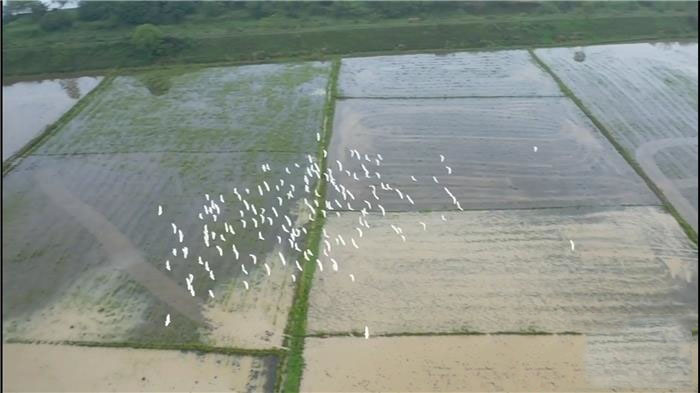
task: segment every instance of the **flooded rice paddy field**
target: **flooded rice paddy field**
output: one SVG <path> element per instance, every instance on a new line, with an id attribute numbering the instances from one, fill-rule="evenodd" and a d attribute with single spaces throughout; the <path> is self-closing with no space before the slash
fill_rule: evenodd
<path id="1" fill-rule="evenodd" d="M 171 88 L 162 95 L 153 95 L 139 82 L 143 76 L 117 78 L 65 126 L 3 178 L 3 226 L 14 229 L 3 233 L 3 331 L 8 338 L 39 340 L 125 341 L 190 343 L 247 348 L 279 348 L 294 288 L 291 275 L 299 252 L 286 242 L 279 244 L 276 236 L 290 237 L 279 228 L 286 214 L 300 233 L 297 241 L 303 248 L 309 211 L 301 201 L 305 194 L 302 180 L 307 162 L 305 151 L 316 152 L 315 137 L 321 123 L 327 65 L 315 63 L 203 70 L 173 77 Z M 211 215 L 197 218 L 206 202 L 205 192 L 222 208 L 216 223 Z M 252 223 L 252 214 L 234 194 L 234 188 L 268 220 Z M 203 224 L 220 236 L 207 249 L 202 238 Z M 186 276 L 193 274 L 194 298 L 186 290 Z M 173 232 L 171 222 L 184 233 L 182 243 Z M 240 211 L 245 209 L 247 224 L 240 222 Z M 171 326 L 163 326 L 167 314 L 172 316 Z M 224 222 L 230 225 L 235 234 L 226 233 Z M 164 215 L 157 216 L 157 206 L 163 205 Z M 261 170 L 264 163 L 271 165 L 268 173 Z M 279 253 L 290 263 L 282 266 Z M 294 187 L 294 196 L 284 195 Z M 214 280 L 206 269 L 214 270 Z M 189 256 L 182 255 L 186 245 Z M 269 275 L 263 265 L 271 267 Z"/>
<path id="2" fill-rule="evenodd" d="M 79 77 L 81 78 L 47 80 L 16 83 L 2 87 L 3 103 L 2 130 L 2 155 L 4 161 L 37 136 L 49 125 L 57 120 L 83 97 L 101 82 L 102 77 Z"/>
<path id="3" fill-rule="evenodd" d="M 344 213 L 328 220 L 325 228 L 331 239 L 341 233 L 348 246 L 333 244 L 327 260 L 334 258 L 339 266 L 337 273 L 328 268 L 316 273 L 310 297 L 309 331 L 315 333 L 340 333 L 363 330 L 366 324 L 374 334 L 477 332 L 487 333 L 541 331 L 548 332 L 613 333 L 639 327 L 655 329 L 680 339 L 689 338 L 692 328 L 697 325 L 697 252 L 672 217 L 656 207 L 630 207 L 613 210 L 584 208 L 420 213 L 388 213 L 384 218 L 379 214 L 368 216 L 369 226 L 360 238 L 356 230 L 359 213 Z M 392 229 L 391 224 L 401 228 L 405 241 Z M 571 251 L 570 240 L 574 240 L 575 248 Z M 351 237 L 359 248 L 351 246 Z M 347 277 L 354 273 L 354 283 Z"/>
<path id="4" fill-rule="evenodd" d="M 307 392 L 343 391 L 347 392 L 378 391 L 428 392 L 433 391 L 487 392 L 496 391 L 557 391 L 562 392 L 585 391 L 691 391 L 697 389 L 697 347 L 697 341 L 678 347 L 675 356 L 684 360 L 682 367 L 675 367 L 676 363 L 658 362 L 659 358 L 619 359 L 620 353 L 596 345 L 590 337 L 582 336 L 471 336 L 391 337 L 376 337 L 369 340 L 362 338 L 339 337 L 322 339 L 312 338 L 305 340 L 306 368 L 301 390 Z M 597 360 L 605 358 L 605 368 L 598 368 Z"/>
<path id="5" fill-rule="evenodd" d="M 513 50 L 512 51 L 453 53 L 439 55 L 428 54 L 350 58 L 343 59 L 339 81 L 339 94 L 344 97 L 432 97 L 559 96 L 563 95 L 556 84 L 545 71 L 538 67 L 526 50 Z"/>
<path id="6" fill-rule="evenodd" d="M 274 357 L 258 357 L 213 354 L 201 355 L 191 352 L 118 348 L 81 347 L 38 344 L 3 344 L 3 358 L 12 360 L 3 363 L 3 391 L 14 392 L 62 391 L 81 392 L 105 392 L 168 391 L 211 392 L 234 391 L 240 392 L 271 391 L 274 386 L 277 362 Z"/>
<path id="7" fill-rule="evenodd" d="M 360 210 L 364 199 L 375 203 L 370 210 L 377 211 L 379 202 L 389 211 L 445 210 L 457 209 L 444 189 L 445 186 L 455 195 L 464 209 L 489 209 L 636 204 L 659 204 L 657 199 L 623 159 L 577 107 L 567 98 L 528 98 L 372 100 L 358 99 L 341 100 L 336 103 L 334 132 L 329 149 L 329 167 L 333 169 L 338 179 L 355 197 L 354 208 Z M 414 205 L 394 191 L 381 190 L 380 182 L 388 183 L 411 197 Z M 329 200 L 343 201 L 342 194 L 329 187 Z M 349 148 L 371 156 L 370 161 L 351 156 Z M 374 158 L 378 152 L 384 158 L 378 167 Z M 371 184 L 377 188 L 378 202 L 372 195 Z M 361 164 L 368 168 L 371 178 L 367 178 Z M 343 171 L 356 172 L 357 180 Z M 440 154 L 445 156 L 445 162 L 440 162 Z"/>
<path id="8" fill-rule="evenodd" d="M 616 209 L 581 208 L 431 213 L 392 213 L 368 216 L 369 227 L 360 238 L 356 232 L 358 212 L 329 218 L 325 228 L 331 238 L 341 233 L 349 244 L 353 237 L 360 249 L 335 245 L 329 255 L 340 265 L 338 271 L 316 271 L 310 296 L 309 333 L 342 337 L 308 339 L 305 355 L 308 363 L 302 391 L 325 391 L 335 382 L 345 391 L 568 391 L 697 389 L 696 364 L 691 361 L 697 342 L 690 332 L 697 324 L 697 252 L 673 218 L 657 207 L 629 207 Z M 578 332 L 581 336 L 532 336 L 527 332 Z M 450 333 L 463 335 L 394 337 L 400 335 Z M 405 242 L 391 228 L 392 223 L 403 230 Z M 505 333 L 513 335 L 480 336 L 473 333 Z M 369 327 L 370 340 L 361 337 L 365 326 Z M 569 240 L 576 242 L 572 252 Z"/>
<path id="9" fill-rule="evenodd" d="M 583 48 L 585 60 L 580 62 L 573 60 L 575 48 L 538 49 L 534 52 L 564 83 L 605 126 L 661 189 L 684 218 L 697 232 L 698 146 L 698 42 L 686 43 L 631 44 L 592 46 Z"/>
<path id="10" fill-rule="evenodd" d="M 260 224 L 261 240 L 251 221 L 244 230 L 240 221 L 240 210 L 246 210 L 231 191 L 237 186 L 243 195 L 248 186 L 254 194 L 247 199 L 261 208 L 275 206 L 281 217 L 288 214 L 293 221 L 305 217 L 299 197 L 286 201 L 281 207 L 270 193 L 260 198 L 256 185 L 266 181 L 274 188 L 281 179 L 303 191 L 302 177 L 287 175 L 282 169 L 306 158 L 299 154 L 276 154 L 272 160 L 259 153 L 213 154 L 164 153 L 72 156 L 30 156 L 5 178 L 3 226 L 14 228 L 3 235 L 3 316 L 6 335 L 19 338 L 92 341 L 139 340 L 201 341 L 217 345 L 234 345 L 257 348 L 280 345 L 293 288 L 289 273 L 294 273 L 293 266 L 281 266 L 277 253 L 282 251 L 292 262 L 299 254 L 286 243 L 279 245 L 275 236 L 285 236 L 280 227 Z M 227 203 L 219 203 L 222 213 L 215 224 L 210 217 L 207 221 L 208 229 L 227 236 L 222 242 L 220 235 L 207 249 L 202 239 L 203 221 L 197 217 L 206 201 L 204 191 L 217 200 L 221 193 Z M 194 275 L 194 285 L 198 303 L 192 303 L 184 279 L 190 273 Z M 215 282 L 197 260 L 199 255 L 215 271 Z M 262 178 L 258 167 L 266 161 L 275 169 Z M 172 231 L 171 221 L 184 233 L 183 244 Z M 173 315 L 173 324 L 166 330 L 162 325 L 167 313 Z M 227 221 L 237 234 L 232 236 L 223 229 Z M 262 266 L 266 261 L 273 269 L 269 278 Z M 134 250 L 133 262 L 124 252 L 123 247 Z M 185 261 L 181 249 L 187 245 L 189 255 Z M 163 205 L 164 215 L 157 216 L 157 205 Z M 232 248 L 234 243 L 241 257 L 237 260 Z M 252 264 L 251 253 L 258 256 L 260 262 Z M 242 281 L 247 280 L 252 287 L 247 292 Z M 208 289 L 213 289 L 216 298 L 209 299 Z M 241 263 L 246 265 L 249 277 L 242 272 Z M 166 260 L 170 260 L 172 271 L 166 271 Z M 172 248 L 178 248 L 178 256 L 171 255 Z M 222 246 L 223 256 L 219 255 L 216 245 Z M 113 227 L 109 232 L 103 228 L 108 224 Z M 176 302 L 184 297 L 185 306 Z M 98 217 L 88 215 L 93 210 Z"/>
<path id="11" fill-rule="evenodd" d="M 315 134 L 320 130 L 329 68 L 329 63 L 305 63 L 299 64 L 211 68 L 177 74 L 128 76 L 116 77 L 109 89 L 93 99 L 86 108 L 58 134 L 41 146 L 38 154 L 60 154 L 126 152 L 160 152 L 167 151 L 200 152 L 260 151 L 277 152 L 316 152 Z M 159 90 L 149 89 L 150 78 L 157 78 Z M 161 83 L 169 87 L 164 92 Z"/>

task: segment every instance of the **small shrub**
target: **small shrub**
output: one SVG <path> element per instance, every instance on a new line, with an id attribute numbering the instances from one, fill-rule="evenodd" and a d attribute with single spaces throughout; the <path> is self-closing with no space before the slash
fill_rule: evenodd
<path id="1" fill-rule="evenodd" d="M 47 13 L 40 19 L 40 26 L 42 30 L 47 31 L 54 31 L 66 29 L 72 26 L 73 21 L 70 15 L 63 12 L 57 11 Z"/>

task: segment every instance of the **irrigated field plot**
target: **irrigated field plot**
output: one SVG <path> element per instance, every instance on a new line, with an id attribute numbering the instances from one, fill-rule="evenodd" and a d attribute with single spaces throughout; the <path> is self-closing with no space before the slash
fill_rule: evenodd
<path id="1" fill-rule="evenodd" d="M 210 101 L 217 88 L 212 86 L 188 87 L 197 100 L 181 102 L 170 96 L 178 82 L 163 96 L 142 96 L 144 88 L 134 88 L 135 80 L 122 78 L 100 95 L 76 119 L 41 146 L 37 155 L 25 158 L 3 181 L 3 228 L 3 260 L 3 331 L 8 338 L 43 340 L 134 341 L 180 343 L 201 342 L 209 345 L 260 348 L 280 347 L 294 286 L 292 275 L 297 254 L 280 224 L 298 229 L 297 248 L 304 245 L 308 209 L 301 201 L 305 194 L 303 178 L 307 157 L 302 151 L 315 151 L 314 140 L 318 129 L 323 98 L 304 81 L 286 91 L 290 105 L 309 99 L 305 115 L 285 107 L 240 107 L 260 94 L 257 90 L 232 92 Z M 186 127 L 177 128 L 182 118 L 170 107 L 196 104 L 218 113 L 238 113 L 238 119 L 259 118 L 260 129 L 245 129 L 241 123 L 229 123 L 230 118 L 206 119 L 209 139 L 193 134 L 188 146 Z M 135 111 L 115 119 L 109 101 L 117 97 Z M 220 211 L 197 218 L 207 201 L 205 193 L 220 206 Z M 251 84 L 263 89 L 266 83 L 279 87 L 275 72 Z M 308 66 L 264 66 L 262 71 L 276 69 L 282 74 Z M 192 273 L 195 297 L 186 290 L 186 278 Z M 111 119 L 134 127 L 119 129 L 109 126 Z M 225 68 L 211 71 L 226 85 Z M 211 246 L 204 246 L 203 226 L 206 222 Z M 286 141 L 285 152 L 274 151 L 280 138 Z M 323 79 L 324 68 L 309 67 L 319 74 L 310 80 Z M 146 107 L 161 99 L 161 103 L 141 113 L 139 102 Z M 272 127 L 272 121 L 286 124 L 283 131 Z M 173 318 L 169 327 L 163 327 L 167 313 Z M 240 202 L 234 192 L 235 187 L 247 204 Z M 269 171 L 260 170 L 265 162 L 271 166 Z M 158 206 L 163 205 L 163 216 L 157 216 Z M 281 264 L 280 252 L 289 263 Z M 198 71 L 196 75 L 209 75 L 208 71 Z M 312 128 L 310 118 L 319 120 Z M 173 231 L 172 222 L 183 235 Z M 234 76 L 243 71 L 230 69 Z M 240 222 L 243 210 L 246 223 Z"/>
<path id="2" fill-rule="evenodd" d="M 509 98 L 426 100 L 419 99 L 405 100 L 344 100 L 337 103 L 333 138 L 329 150 L 329 165 L 337 174 L 337 178 L 355 197 L 353 209 L 361 209 L 363 199 L 373 202 L 372 209 L 376 211 L 378 202 L 387 210 L 401 211 L 457 209 L 443 187 L 448 187 L 465 209 L 487 209 L 640 204 L 659 204 L 657 199 L 630 167 L 568 98 L 551 97 L 547 98 Z M 409 195 L 416 204 L 412 205 L 394 191 L 380 190 L 380 182 L 385 182 Z M 345 203 L 341 194 L 330 187 L 329 201 L 336 199 Z M 358 149 L 363 159 L 352 158 L 349 149 Z M 370 185 L 376 186 L 379 201 L 375 201 Z M 378 153 L 384 158 L 379 167 L 375 158 Z M 345 171 L 356 172 L 355 176 L 349 176 Z M 368 169 L 369 179 L 364 171 L 362 164 Z M 446 157 L 445 162 L 440 162 L 440 154 Z"/>
<path id="3" fill-rule="evenodd" d="M 203 356 L 190 352 L 112 348 L 77 347 L 56 345 L 3 344 L 3 359 L 10 359 L 3 363 L 3 391 L 14 392 L 24 391 L 31 392 L 47 391 L 86 392 L 113 391 L 118 392 L 157 391 L 219 392 L 226 391 L 246 392 L 257 391 L 272 391 L 275 382 L 277 363 L 275 357 L 259 357 L 210 354 Z"/>
<path id="4" fill-rule="evenodd" d="M 151 153 L 79 157 L 29 157 L 4 180 L 3 204 L 7 212 L 3 218 L 4 228 L 14 228 L 3 235 L 4 332 L 11 337 L 39 339 L 106 340 L 135 340 L 204 341 L 212 344 L 254 347 L 279 346 L 293 289 L 289 271 L 293 266 L 282 267 L 276 252 L 283 251 L 292 262 L 297 254 L 288 244 L 278 245 L 276 235 L 285 235 L 279 227 L 259 224 L 264 240 L 257 239 L 258 231 L 250 220 L 243 229 L 239 212 L 246 209 L 231 192 L 236 185 L 243 194 L 248 186 L 256 195 L 247 197 L 260 208 L 274 206 L 280 216 L 288 215 L 295 221 L 302 211 L 298 199 L 288 200 L 281 207 L 272 195 L 259 196 L 256 185 L 264 180 L 275 186 L 284 166 L 305 158 L 291 154 L 277 154 L 275 160 L 266 160 L 277 170 L 257 179 L 263 159 L 256 153 L 206 154 L 155 154 Z M 202 222 L 196 217 L 206 202 L 202 190 L 217 198 L 223 193 L 226 202 L 216 223 L 208 219 L 208 229 L 223 234 L 207 248 L 202 241 Z M 195 274 L 194 287 L 198 296 L 195 304 L 185 288 L 185 276 Z M 193 315 L 180 309 L 185 301 L 185 310 L 203 315 L 212 325 L 208 328 L 188 320 Z M 301 176 L 287 176 L 286 189 L 290 184 L 303 191 Z M 215 282 L 197 261 L 199 255 L 215 271 Z M 172 221 L 185 233 L 183 244 L 172 231 Z M 166 313 L 173 314 L 173 323 L 167 330 L 162 326 Z M 123 247 L 132 248 L 139 262 L 129 259 Z M 235 236 L 225 232 L 223 221 L 234 227 Z M 274 274 L 268 278 L 262 264 L 267 261 Z M 165 214 L 159 218 L 156 214 L 158 204 L 163 204 Z M 189 248 L 189 257 L 185 260 L 180 249 L 183 245 Z M 244 277 L 240 264 L 246 264 L 250 276 Z M 260 258 L 259 264 L 252 264 L 251 252 Z M 240 259 L 235 258 L 231 244 L 236 244 Z M 247 292 L 241 281 L 246 279 L 252 287 Z M 74 207 L 71 197 L 87 205 Z M 165 260 L 171 260 L 172 271 L 166 271 Z M 108 231 L 103 223 L 112 223 L 114 230 Z M 102 219 L 87 215 L 93 209 Z M 217 297 L 209 299 L 208 289 L 212 289 Z M 215 245 L 221 246 L 224 254 L 220 256 Z M 171 255 L 172 248 L 178 248 L 178 256 Z M 130 244 L 122 244 L 120 236 L 124 236 Z M 207 305 L 200 309 L 200 301 Z"/>
<path id="5" fill-rule="evenodd" d="M 680 44 L 632 44 L 585 47 L 585 60 L 580 62 L 574 60 L 574 48 L 537 49 L 536 53 L 610 131 L 615 139 L 621 144 L 660 188 L 687 222 L 697 231 L 698 159 L 697 153 L 698 137 L 698 43 Z"/>
<path id="6" fill-rule="evenodd" d="M 323 104 L 329 69 L 328 63 L 306 63 L 295 65 L 261 65 L 230 68 L 212 68 L 189 72 L 162 71 L 158 74 L 146 74 L 136 77 L 117 77 L 108 91 L 95 98 L 73 121 L 39 149 L 39 154 L 185 151 L 208 152 L 251 151 L 316 152 L 315 134 L 321 128 Z"/>
<path id="7" fill-rule="evenodd" d="M 616 210 L 595 210 L 578 208 L 463 212 L 443 213 L 388 213 L 385 218 L 375 213 L 367 217 L 369 226 L 359 238 L 357 230 L 359 213 L 343 213 L 340 217 L 330 216 L 325 229 L 332 242 L 329 257 L 321 259 L 328 267 L 331 256 L 338 262 L 338 273 L 328 269 L 316 273 L 310 297 L 309 331 L 315 333 L 361 332 L 366 324 L 373 334 L 446 332 L 525 332 L 529 331 L 599 333 L 654 331 L 656 337 L 687 339 L 697 323 L 697 252 L 672 217 L 656 207 L 629 207 Z M 339 233 L 348 245 L 338 245 L 332 240 Z M 391 224 L 401 228 L 405 241 L 392 229 Z M 354 282 L 347 277 L 354 273 Z M 354 240 L 359 248 L 350 245 Z M 427 224 L 424 231 L 420 222 Z"/>
<path id="8" fill-rule="evenodd" d="M 309 392 L 341 391 L 345 392 L 376 391 L 428 392 L 467 391 L 527 391 L 531 392 L 554 391 L 571 392 L 575 391 L 666 390 L 670 389 L 689 390 L 697 389 L 697 342 L 676 346 L 673 355 L 677 362 L 658 356 L 653 359 L 637 358 L 636 362 L 620 361 L 618 357 L 625 354 L 613 351 L 608 346 L 606 369 L 600 369 L 588 359 L 592 356 L 604 356 L 588 337 L 580 336 L 436 336 L 432 337 L 405 337 L 345 338 L 307 339 L 305 346 L 306 369 L 300 391 Z"/>
<path id="9" fill-rule="evenodd" d="M 341 73 L 339 81 L 340 95 L 344 97 L 448 97 L 541 96 L 561 96 L 562 94 L 556 84 L 547 73 L 535 64 L 526 50 L 462 53 L 453 53 L 441 55 L 428 54 L 393 56 L 382 56 L 363 58 L 349 58 L 342 61 Z"/>

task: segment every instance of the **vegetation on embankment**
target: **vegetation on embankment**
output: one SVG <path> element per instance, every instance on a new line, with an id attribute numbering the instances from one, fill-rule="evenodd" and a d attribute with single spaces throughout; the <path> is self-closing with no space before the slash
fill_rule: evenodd
<path id="1" fill-rule="evenodd" d="M 314 258 L 304 262 L 304 270 L 297 285 L 285 332 L 284 347 L 289 349 L 282 361 L 276 391 L 289 392 L 299 392 L 304 367 L 303 352 L 307 326 L 308 300 L 316 265 Z M 328 147 L 331 138 L 335 106 L 335 100 L 337 96 L 337 84 L 340 68 L 340 58 L 335 58 L 333 61 L 326 94 L 327 98 L 324 109 L 323 130 L 317 154 L 321 174 L 326 172 L 326 158 L 323 153 Z M 319 255 L 322 231 L 325 220 L 325 216 L 316 213 L 316 218 L 312 225 L 308 235 L 306 248 L 312 251 L 313 256 Z M 325 179 L 321 178 L 318 182 L 317 187 L 318 194 L 317 201 L 322 208 L 327 186 Z M 317 209 L 317 213 L 322 209 Z"/>
<path id="2" fill-rule="evenodd" d="M 402 2 L 370 4 L 359 2 L 350 9 L 335 2 L 320 2 L 316 5 L 300 6 L 303 12 L 276 2 L 263 13 L 248 4 L 215 15 L 196 9 L 178 20 L 169 22 L 142 20 L 136 22 L 156 23 L 163 34 L 153 54 L 144 54 L 143 48 L 136 48 L 133 38 L 135 25 L 113 19 L 74 22 L 71 27 L 58 31 L 44 31 L 29 18 L 19 19 L 3 25 L 3 78 L 58 73 L 93 72 L 104 69 L 142 67 L 153 65 L 196 63 L 239 63 L 268 62 L 283 59 L 322 59 L 331 55 L 344 55 L 397 52 L 503 48 L 533 46 L 573 45 L 621 41 L 697 38 L 697 3 L 679 2 L 668 4 L 661 2 L 596 3 L 572 2 L 566 4 L 548 3 L 478 2 L 415 6 Z M 54 12 L 79 12 L 68 10 Z"/>

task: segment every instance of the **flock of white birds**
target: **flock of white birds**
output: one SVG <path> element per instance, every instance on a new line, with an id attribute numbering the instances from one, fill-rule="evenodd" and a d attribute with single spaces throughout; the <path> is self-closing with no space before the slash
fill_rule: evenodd
<path id="1" fill-rule="evenodd" d="M 339 217 L 342 210 L 359 212 L 358 223 L 354 229 L 359 239 L 363 237 L 365 229 L 370 229 L 369 212 L 374 206 L 386 217 L 386 210 L 383 206 L 375 184 L 368 185 L 373 199 L 358 201 L 350 190 L 338 180 L 338 176 L 345 175 L 352 180 L 371 179 L 384 191 L 392 192 L 411 205 L 416 204 L 409 194 L 383 180 L 379 169 L 384 159 L 380 153 L 375 155 L 361 154 L 357 149 L 349 149 L 350 159 L 358 159 L 363 172 L 359 174 L 343 167 L 342 161 L 336 160 L 337 171 L 328 166 L 323 172 L 313 156 L 307 154 L 308 163 L 303 167 L 298 163 L 283 169 L 288 176 L 302 170 L 304 185 L 303 191 L 282 179 L 269 183 L 265 180 L 252 188 L 232 189 L 237 201 L 228 202 L 232 211 L 238 210 L 239 217 L 235 218 L 234 214 L 226 214 L 223 209 L 227 202 L 221 193 L 218 198 L 204 193 L 205 202 L 197 215 L 202 224 L 201 238 L 207 248 L 214 247 L 221 258 L 232 258 L 231 262 L 238 263 L 244 276 L 249 276 L 251 265 L 246 266 L 246 261 L 254 266 L 265 259 L 253 254 L 241 255 L 236 245 L 237 231 L 231 223 L 240 223 L 239 232 L 243 230 L 257 232 L 257 241 L 266 241 L 263 232 L 266 226 L 275 230 L 277 244 L 302 254 L 305 261 L 315 260 L 320 272 L 324 271 L 324 258 L 334 272 L 339 272 L 339 263 L 330 254 L 333 247 L 360 247 L 354 233 L 347 235 L 349 242 L 340 234 L 332 236 L 323 228 L 323 256 L 317 255 L 299 242 L 308 231 L 304 225 L 306 215 L 312 223 L 320 214 L 325 217 L 334 212 Z M 175 223 L 171 222 L 172 232 L 180 245 L 171 249 L 173 258 L 181 257 L 183 261 L 193 261 L 206 271 L 211 282 L 215 281 L 215 273 L 208 261 L 199 256 L 190 259 L 189 247 L 184 244 L 185 234 Z M 323 200 L 318 190 L 322 179 L 332 186 L 343 199 Z M 300 198 L 305 207 L 299 210 L 296 218 L 279 212 L 288 203 L 297 203 Z M 258 207 L 251 200 L 257 190 L 258 197 L 271 196 L 278 206 Z M 190 273 L 185 277 L 186 287 L 192 297 L 197 295 L 193 286 L 194 275 Z M 457 209 L 463 210 L 457 198 L 446 186 L 442 188 Z M 393 224 L 389 225 L 402 242 L 407 241 L 402 228 Z M 296 270 L 303 273 L 303 263 L 294 260 L 295 272 L 290 275 L 293 282 L 297 281 Z M 439 161 L 444 167 L 446 176 L 452 175 L 452 168 L 445 165 L 446 157 L 440 153 Z M 208 225 L 223 222 L 223 234 L 210 229 Z M 272 274 L 273 267 L 266 259 L 262 264 L 268 277 Z M 288 263 L 282 251 L 278 251 L 277 256 L 282 267 L 286 267 Z M 261 165 L 262 172 L 266 173 L 272 170 L 267 162 Z M 171 262 L 169 258 L 165 262 L 165 270 L 172 271 Z M 162 216 L 164 212 L 163 205 L 158 205 L 157 216 Z M 241 280 L 246 291 L 250 289 L 249 280 Z M 214 289 L 208 289 L 208 297 L 215 298 Z M 168 313 L 165 320 L 166 328 L 172 321 Z M 427 231 L 427 223 L 419 221 L 422 230 Z M 437 176 L 431 176 L 434 184 L 441 184 Z M 369 328 L 365 325 L 364 336 L 369 339 Z M 355 274 L 348 273 L 349 280 L 355 282 Z M 410 176 L 413 182 L 420 181 L 414 176 Z M 574 242 L 570 240 L 571 250 L 574 251 Z M 327 151 L 323 149 L 323 157 L 327 158 Z M 440 220 L 448 221 L 443 213 Z"/>

